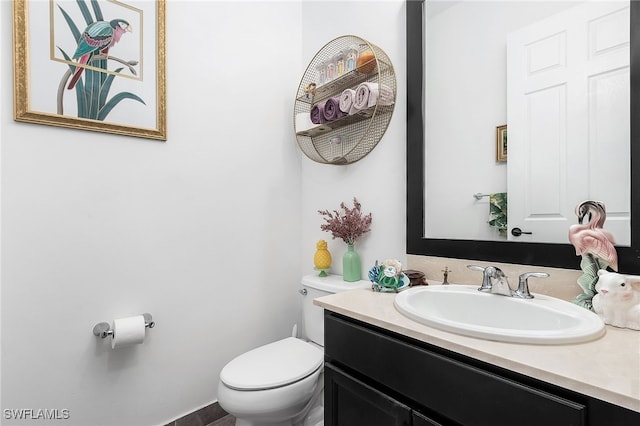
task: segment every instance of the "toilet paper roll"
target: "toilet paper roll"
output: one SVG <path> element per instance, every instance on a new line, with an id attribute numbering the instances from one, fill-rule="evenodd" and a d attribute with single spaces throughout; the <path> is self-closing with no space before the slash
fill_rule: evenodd
<path id="1" fill-rule="evenodd" d="M 113 349 L 142 343 L 144 340 L 146 330 L 145 325 L 145 318 L 141 315 L 117 319 L 115 319 L 113 324 L 112 347 Z"/>
<path id="2" fill-rule="evenodd" d="M 295 119 L 295 132 L 303 132 L 308 130 L 316 126 L 312 121 L 309 113 L 297 113 Z"/>

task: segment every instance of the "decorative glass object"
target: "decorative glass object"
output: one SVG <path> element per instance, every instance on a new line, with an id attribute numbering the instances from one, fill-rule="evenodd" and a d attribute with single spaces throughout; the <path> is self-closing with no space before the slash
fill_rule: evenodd
<path id="1" fill-rule="evenodd" d="M 343 280 L 349 282 L 353 282 L 361 280 L 361 261 L 360 256 L 355 250 L 353 244 L 347 244 L 347 250 L 343 256 Z"/>
<path id="2" fill-rule="evenodd" d="M 356 67 L 356 63 L 358 56 L 358 48 L 352 45 L 348 49 L 345 56 L 346 56 L 345 65 L 345 70 L 346 72 L 354 70 Z"/>
<path id="3" fill-rule="evenodd" d="M 344 51 L 340 51 L 335 55 L 334 59 L 336 67 L 336 76 L 338 77 L 342 76 L 345 72 L 346 71 L 345 64 L 345 56 Z"/>
<path id="4" fill-rule="evenodd" d="M 327 82 L 332 80 L 337 77 L 336 76 L 336 64 L 332 61 L 334 60 L 329 60 L 326 64 L 326 78 Z"/>
<path id="5" fill-rule="evenodd" d="M 326 62 L 322 62 L 318 64 L 317 63 L 316 67 L 318 74 L 318 78 L 317 85 L 319 86 L 323 84 L 327 81 L 326 74 Z"/>

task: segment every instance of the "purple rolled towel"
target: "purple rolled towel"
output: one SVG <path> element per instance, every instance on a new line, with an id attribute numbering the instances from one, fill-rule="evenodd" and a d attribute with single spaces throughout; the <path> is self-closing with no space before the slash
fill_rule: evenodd
<path id="1" fill-rule="evenodd" d="M 324 112 L 325 107 L 324 103 L 320 103 L 313 106 L 310 112 L 310 116 L 312 124 L 323 124 L 327 121 L 325 117 Z"/>
<path id="2" fill-rule="evenodd" d="M 346 115 L 346 113 L 340 110 L 340 97 L 333 97 L 335 98 L 330 98 L 325 102 L 324 109 L 324 116 L 327 121 L 333 121 L 342 117 Z"/>

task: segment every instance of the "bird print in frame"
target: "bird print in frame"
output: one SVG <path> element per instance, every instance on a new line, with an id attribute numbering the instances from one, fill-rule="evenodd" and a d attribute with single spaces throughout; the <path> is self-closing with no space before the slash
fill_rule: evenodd
<path id="1" fill-rule="evenodd" d="M 20 121 L 166 140 L 165 38 L 164 34 L 165 0 L 150 1 L 138 0 L 14 0 L 14 86 L 15 92 L 14 119 Z"/>
<path id="2" fill-rule="evenodd" d="M 76 90 L 77 117 L 103 121 L 119 103 L 128 100 L 145 104 L 144 100 L 136 94 L 126 91 L 112 93 L 113 81 L 127 71 L 133 75 L 137 75 L 136 67 L 139 63 L 139 58 L 121 59 L 113 53 L 124 35 L 134 32 L 132 24 L 120 16 L 104 16 L 100 0 L 89 2 L 82 0 L 75 3 L 82 15 L 84 21 L 76 23 L 65 9 L 59 3 L 56 8 L 63 17 L 75 41 L 71 56 L 62 46 L 56 45 L 56 48 L 68 62 L 69 69 L 62 76 L 61 86 L 67 85 L 67 90 Z M 110 62 L 120 62 L 123 66 L 110 71 Z M 58 113 L 63 115 L 63 99 L 58 99 Z M 58 91 L 58 96 L 65 97 L 65 91 Z"/>

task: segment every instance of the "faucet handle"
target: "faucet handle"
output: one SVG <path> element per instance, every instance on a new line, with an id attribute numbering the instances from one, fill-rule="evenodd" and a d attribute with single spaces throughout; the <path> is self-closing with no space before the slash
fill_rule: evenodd
<path id="1" fill-rule="evenodd" d="M 528 286 L 528 278 L 532 277 L 537 278 L 544 278 L 549 277 L 549 274 L 544 272 L 529 272 L 519 275 L 519 282 L 518 289 L 514 292 L 516 297 L 528 299 L 534 298 L 534 296 L 530 294 Z"/>
<path id="2" fill-rule="evenodd" d="M 481 266 L 475 265 L 467 265 L 467 268 L 471 270 L 478 271 L 484 271 L 485 269 L 486 268 Z"/>
<path id="3" fill-rule="evenodd" d="M 483 280 L 481 285 L 478 291 L 489 292 L 491 291 L 492 285 L 490 278 L 495 272 L 497 268 L 491 266 L 487 267 L 477 266 L 479 265 L 467 265 L 467 268 L 471 270 L 483 272 Z"/>

